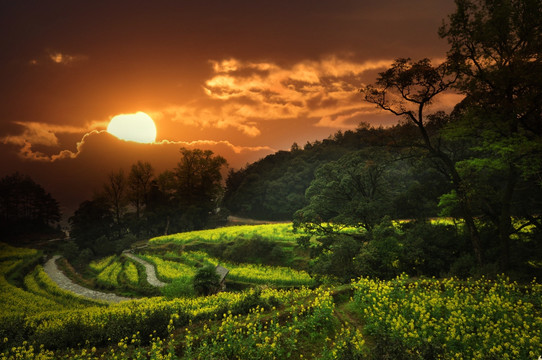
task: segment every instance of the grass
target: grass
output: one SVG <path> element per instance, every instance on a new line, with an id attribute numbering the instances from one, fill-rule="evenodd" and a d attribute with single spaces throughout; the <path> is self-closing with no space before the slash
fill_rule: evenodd
<path id="1" fill-rule="evenodd" d="M 240 238 L 249 238 L 255 236 L 259 236 L 276 242 L 295 243 L 297 238 L 307 235 L 302 233 L 294 233 L 292 223 L 280 223 L 282 224 L 248 225 L 234 226 L 208 230 L 195 231 L 158 237 L 150 239 L 148 243 L 152 245 L 165 244 L 186 244 L 199 241 L 203 242 L 220 243 L 234 241 Z"/>

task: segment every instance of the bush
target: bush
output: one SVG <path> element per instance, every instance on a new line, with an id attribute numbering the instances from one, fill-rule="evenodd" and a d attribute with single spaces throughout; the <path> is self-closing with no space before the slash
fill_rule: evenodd
<path id="1" fill-rule="evenodd" d="M 183 277 L 172 280 L 172 282 L 161 289 L 162 295 L 169 299 L 172 299 L 178 297 L 191 297 L 195 295 L 195 291 L 192 280 L 188 277 Z"/>
<path id="2" fill-rule="evenodd" d="M 69 260 L 68 261 L 72 262 L 76 260 L 79 255 L 80 250 L 76 243 L 72 241 L 66 241 L 61 245 L 60 250 L 65 258 Z"/>
<path id="3" fill-rule="evenodd" d="M 365 276 L 377 277 L 383 279 L 390 279 L 400 274 L 403 270 L 400 266 L 400 259 L 402 252 L 401 235 L 397 229 L 389 222 L 385 222 L 375 227 L 369 235 L 369 241 L 363 244 L 359 253 L 356 257 L 355 262 L 361 274 Z"/>
<path id="4" fill-rule="evenodd" d="M 456 260 L 461 252 L 466 251 L 465 238 L 459 234 L 456 227 L 451 225 L 435 224 L 431 224 L 427 222 L 412 222 L 401 225 L 401 229 L 404 233 L 403 242 L 404 246 L 402 250 L 401 265 L 404 271 L 411 275 L 422 275 L 440 277 L 448 273 L 452 265 Z"/>
<path id="5" fill-rule="evenodd" d="M 207 265 L 199 269 L 193 279 L 193 285 L 195 293 L 199 295 L 209 295 L 215 293 L 219 290 L 219 276 L 216 272 L 215 266 L 211 265 Z"/>
<path id="6" fill-rule="evenodd" d="M 87 248 L 83 250 L 78 255 L 73 261 L 69 259 L 68 260 L 70 261 L 80 269 L 82 269 L 88 265 L 91 261 L 93 257 L 93 251 L 88 248 Z"/>
<path id="7" fill-rule="evenodd" d="M 333 276 L 345 283 L 349 282 L 354 278 L 358 278 L 361 274 L 359 269 L 354 262 L 354 258 L 361 248 L 361 241 L 345 235 L 334 236 L 333 244 L 330 248 L 330 251 L 323 251 L 318 258 L 314 260 L 311 267 L 311 271 L 315 274 L 323 276 Z"/>
<path id="8" fill-rule="evenodd" d="M 256 235 L 249 238 L 239 238 L 224 250 L 223 255 L 224 258 L 235 262 L 250 262 L 257 263 L 268 262 L 268 259 L 272 251 L 277 245 L 265 239 L 258 235 Z"/>

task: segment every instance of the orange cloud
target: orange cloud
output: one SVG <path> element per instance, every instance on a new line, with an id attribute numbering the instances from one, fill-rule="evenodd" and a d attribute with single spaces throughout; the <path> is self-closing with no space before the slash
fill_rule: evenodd
<path id="1" fill-rule="evenodd" d="M 49 60 L 56 64 L 65 65 L 67 65 L 86 60 L 89 57 L 82 55 L 72 55 L 65 53 L 64 53 L 57 51 L 49 51 L 48 56 Z"/>
<path id="2" fill-rule="evenodd" d="M 391 64 L 391 60 L 369 61 L 359 63 L 333 56 L 317 61 L 303 61 L 287 67 L 270 62 L 243 62 L 234 58 L 210 62 L 215 75 L 204 82 L 203 89 L 206 99 L 188 105 L 172 106 L 162 111 L 162 115 L 168 115 L 175 121 L 194 126 L 223 128 L 232 127 L 248 136 L 253 137 L 260 135 L 261 131 L 258 125 L 260 121 L 270 120 L 319 118 L 318 126 L 327 126 L 335 128 L 353 127 L 357 125 L 341 121 L 328 121 L 347 112 L 360 111 L 366 107 L 357 91 L 362 84 L 362 79 L 368 72 L 383 69 Z M 206 101 L 207 106 L 202 106 L 202 101 Z"/>
<path id="3" fill-rule="evenodd" d="M 61 133 L 84 133 L 88 128 L 74 126 L 51 124 L 36 122 L 17 122 L 12 122 L 24 128 L 22 134 L 12 135 L 7 135 L 1 138 L 0 139 L 2 143 L 22 146 L 27 143 L 35 145 L 58 146 L 58 139 L 56 134 Z"/>
<path id="4" fill-rule="evenodd" d="M 22 135 L 10 135 L 0 139 L 2 143 L 19 147 L 18 154 L 22 159 L 44 162 L 54 162 L 67 159 L 73 159 L 77 158 L 84 152 L 88 141 L 101 134 L 107 133 L 107 130 L 93 130 L 84 134 L 79 142 L 77 142 L 75 151 L 64 149 L 55 154 L 49 155 L 33 149 L 35 145 L 59 146 L 55 132 L 74 133 L 80 133 L 82 128 L 76 127 L 44 124 L 40 123 L 19 123 L 26 127 Z M 226 150 L 234 154 L 259 153 L 264 153 L 268 154 L 277 151 L 269 146 L 237 146 L 226 140 L 215 141 L 211 140 L 183 141 L 177 141 L 163 140 L 149 144 L 158 147 L 168 145 L 195 148 L 199 147 L 204 148 L 214 148 L 219 147 Z M 124 141 L 118 140 L 121 145 Z"/>

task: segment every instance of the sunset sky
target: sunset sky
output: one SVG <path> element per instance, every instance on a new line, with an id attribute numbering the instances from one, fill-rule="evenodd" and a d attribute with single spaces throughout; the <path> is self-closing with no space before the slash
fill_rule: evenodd
<path id="1" fill-rule="evenodd" d="M 29 175 L 61 202 L 65 214 L 69 216 L 80 202 L 91 197 L 93 191 L 100 188 L 109 172 L 130 166 L 138 160 L 149 161 L 158 172 L 175 167 L 181 146 L 210 149 L 226 158 L 232 168 L 239 168 L 277 150 L 288 150 L 294 141 L 303 146 L 306 142 L 325 138 L 338 130 L 355 129 L 360 121 L 386 126 L 398 121 L 364 102 L 358 90 L 363 84 L 372 82 L 397 57 L 444 59 L 448 44 L 437 36 L 437 28 L 454 8 L 453 0 L 297 1 L 72 1 L 2 1 L 0 5 L 1 70 L 0 125 L 0 178 L 16 171 Z M 149 144 L 123 141 L 105 131 L 112 117 L 132 113 L 145 112 L 154 119 L 157 131 L 156 142 Z M 443 99 L 442 107 L 450 108 L 458 98 L 451 95 Z"/>

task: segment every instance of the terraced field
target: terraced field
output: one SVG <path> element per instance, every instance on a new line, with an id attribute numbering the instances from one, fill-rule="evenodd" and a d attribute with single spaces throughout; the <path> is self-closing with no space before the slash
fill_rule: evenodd
<path id="1" fill-rule="evenodd" d="M 536 282 L 521 285 L 502 278 L 497 280 L 413 279 L 403 276 L 390 281 L 362 278 L 345 285 L 318 287 L 306 272 L 285 267 L 251 263 L 230 263 L 200 251 L 182 251 L 176 245 L 170 248 L 163 239 L 150 241 L 151 245 L 134 255 L 154 265 L 160 279 L 170 285 L 183 278 L 189 281 L 198 268 L 205 264 L 220 264 L 231 269 L 226 282 L 246 284 L 245 290 L 228 291 L 209 296 L 150 297 L 111 303 L 84 298 L 59 288 L 47 275 L 40 263 L 42 255 L 39 251 L 0 244 L 0 359 L 311 359 L 381 359 L 390 358 L 413 359 L 535 359 L 542 354 L 542 286 Z M 131 285 L 135 288 L 149 286 L 143 265 L 125 256 L 112 256 L 91 262 L 89 269 L 98 286 L 113 288 Z M 237 229 L 220 229 L 215 235 L 208 231 L 206 239 L 199 234 L 197 240 L 218 242 L 220 237 L 241 231 Z M 271 232 L 267 224 L 262 228 L 247 229 L 258 233 Z M 179 235 L 185 245 L 190 243 L 190 234 Z M 273 234 L 282 242 L 296 243 Z"/>

